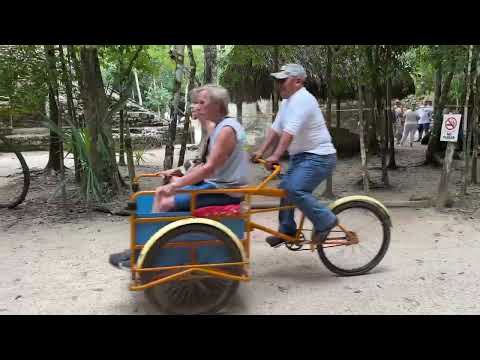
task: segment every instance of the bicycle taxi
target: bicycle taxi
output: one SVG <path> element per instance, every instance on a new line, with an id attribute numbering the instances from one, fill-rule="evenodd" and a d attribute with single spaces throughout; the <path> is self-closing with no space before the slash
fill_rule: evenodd
<path id="1" fill-rule="evenodd" d="M 145 291 L 146 297 L 162 311 L 171 314 L 206 314 L 220 311 L 235 293 L 240 282 L 250 281 L 249 263 L 252 231 L 260 230 L 284 239 L 286 248 L 292 251 L 306 250 L 318 253 L 321 260 L 329 270 L 341 276 L 361 275 L 373 269 L 383 258 L 389 246 L 391 221 L 389 213 L 385 206 L 375 199 L 367 196 L 351 196 L 338 199 L 328 205 L 337 216 L 339 224 L 321 245 L 314 245 L 310 239 L 313 229 L 308 229 L 302 213 L 295 238 L 252 221 L 254 215 L 263 212 L 274 212 L 295 206 L 252 209 L 252 197 L 265 196 L 279 199 L 286 195 L 285 190 L 267 186 L 281 171 L 280 165 L 276 165 L 273 172 L 259 185 L 232 189 L 217 189 L 189 191 L 192 195 L 190 212 L 151 213 L 154 191 L 138 191 L 140 178 L 158 176 L 154 174 L 141 174 L 134 179 L 134 191 L 129 200 L 131 232 L 131 278 L 130 291 Z M 204 208 L 196 208 L 196 196 L 209 193 L 229 193 L 244 194 L 243 202 L 239 205 L 212 206 Z"/>

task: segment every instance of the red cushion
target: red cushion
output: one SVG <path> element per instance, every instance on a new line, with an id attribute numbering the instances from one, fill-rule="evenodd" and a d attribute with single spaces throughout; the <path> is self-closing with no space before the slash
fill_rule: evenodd
<path id="1" fill-rule="evenodd" d="M 210 206 L 206 207 L 198 208 L 194 210 L 193 215 L 199 217 L 225 216 L 236 216 L 240 215 L 240 204 L 231 204 L 233 205 L 215 206 Z"/>

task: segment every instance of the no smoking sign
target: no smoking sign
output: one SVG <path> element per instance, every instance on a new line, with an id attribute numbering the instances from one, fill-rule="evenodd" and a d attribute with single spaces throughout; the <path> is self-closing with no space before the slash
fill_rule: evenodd
<path id="1" fill-rule="evenodd" d="M 460 128 L 461 114 L 448 114 L 444 115 L 442 125 L 440 139 L 441 141 L 445 141 L 456 142 L 458 138 L 459 126 Z"/>

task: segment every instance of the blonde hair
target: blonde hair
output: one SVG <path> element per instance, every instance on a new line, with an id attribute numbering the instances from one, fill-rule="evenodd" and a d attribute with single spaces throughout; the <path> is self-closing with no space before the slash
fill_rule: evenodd
<path id="1" fill-rule="evenodd" d="M 219 105 L 220 109 L 223 113 L 223 115 L 228 115 L 228 105 L 230 102 L 230 97 L 228 91 L 224 87 L 217 85 L 212 84 L 208 84 L 200 87 L 195 88 L 191 90 L 190 95 L 192 103 L 194 103 L 199 93 L 203 91 L 207 91 L 210 100 L 214 103 Z"/>

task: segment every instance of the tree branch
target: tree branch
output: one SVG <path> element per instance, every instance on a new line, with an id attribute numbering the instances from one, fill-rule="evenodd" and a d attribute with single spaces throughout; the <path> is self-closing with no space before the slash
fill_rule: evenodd
<path id="1" fill-rule="evenodd" d="M 127 91 L 130 87 L 132 79 L 129 79 L 126 87 L 122 87 L 122 92 L 120 93 L 120 97 L 117 103 L 115 103 L 107 113 L 104 120 L 111 118 L 115 112 L 119 111 L 125 104 L 128 100 Z M 128 65 L 120 80 L 121 85 L 130 74 L 132 70 L 134 63 L 138 57 L 140 52 L 143 48 L 143 45 L 140 45 L 133 56 Z"/>

